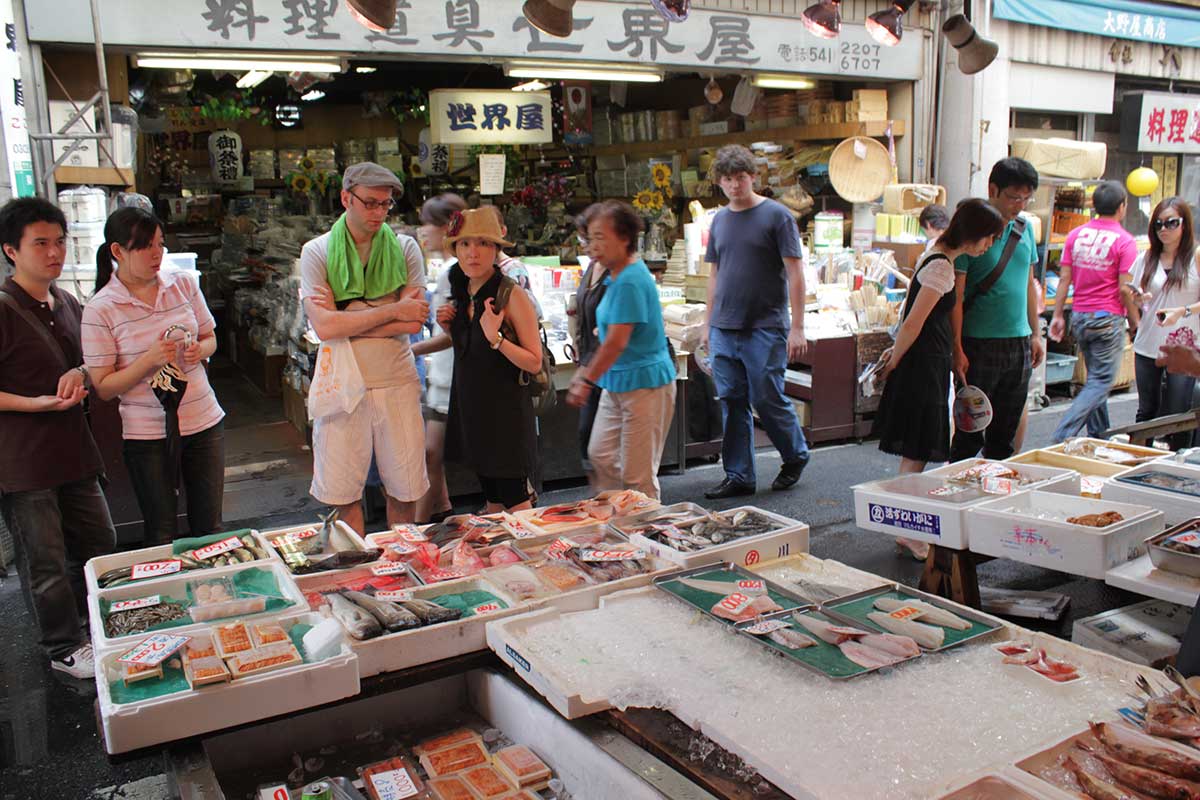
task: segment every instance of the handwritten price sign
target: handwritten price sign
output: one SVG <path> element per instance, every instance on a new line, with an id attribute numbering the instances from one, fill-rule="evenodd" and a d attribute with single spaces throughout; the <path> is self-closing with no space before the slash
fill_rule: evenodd
<path id="1" fill-rule="evenodd" d="M 205 560 L 242 547 L 243 545 L 241 541 L 238 537 L 234 536 L 198 549 L 193 552 L 195 558 Z"/>
<path id="2" fill-rule="evenodd" d="M 408 567 L 402 562 L 399 563 L 395 563 L 376 565 L 371 568 L 372 573 L 377 576 L 384 576 L 405 573 Z"/>
<path id="3" fill-rule="evenodd" d="M 572 542 L 562 538 L 558 538 L 546 548 L 545 553 L 546 559 L 567 560 L 566 553 L 574 546 Z"/>
<path id="4" fill-rule="evenodd" d="M 398 542 L 388 545 L 388 549 L 400 556 L 406 556 L 414 554 L 418 551 L 415 546 L 405 542 Z"/>
<path id="5" fill-rule="evenodd" d="M 502 608 L 498 603 L 493 602 L 482 604 L 473 608 L 473 613 L 477 615 L 498 611 Z"/>
<path id="6" fill-rule="evenodd" d="M 381 800 L 402 800 L 418 795 L 418 789 L 412 777 L 406 769 L 397 769 L 386 772 L 369 775 L 376 795 Z"/>
<path id="7" fill-rule="evenodd" d="M 396 602 L 410 600 L 413 598 L 413 590 L 386 590 L 384 591 L 377 591 L 374 595 L 377 600 Z"/>
<path id="8" fill-rule="evenodd" d="M 736 583 L 737 588 L 744 592 L 762 592 L 765 588 L 765 583 L 761 580 L 741 580 Z"/>
<path id="9" fill-rule="evenodd" d="M 286 541 L 297 542 L 307 539 L 312 538 L 318 535 L 318 531 L 314 529 L 306 529 L 308 530 L 292 532 L 280 537 Z"/>
<path id="10" fill-rule="evenodd" d="M 646 551 L 642 550 L 583 550 L 580 555 L 581 560 L 587 562 L 600 562 L 634 560 L 646 558 Z"/>
<path id="11" fill-rule="evenodd" d="M 397 526 L 392 529 L 399 537 L 403 541 L 414 543 L 423 543 L 429 540 L 424 533 L 412 526 Z"/>
<path id="12" fill-rule="evenodd" d="M 1017 482 L 1009 478 L 990 476 L 982 479 L 982 490 L 986 493 L 991 494 L 1004 495 L 1011 494 L 1018 486 Z"/>
<path id="13" fill-rule="evenodd" d="M 109 609 L 113 612 L 124 611 L 151 607 L 161 604 L 161 599 L 160 594 L 137 599 L 114 602 Z"/>
<path id="14" fill-rule="evenodd" d="M 429 581 L 437 582 L 465 577 L 464 573 L 457 569 L 450 569 L 434 568 L 425 573 Z"/>
<path id="15" fill-rule="evenodd" d="M 748 607 L 752 601 L 752 598 L 740 592 L 735 592 L 725 597 L 719 602 L 719 606 L 735 615 L 740 613 Z"/>
<path id="16" fill-rule="evenodd" d="M 157 666 L 168 658 L 187 643 L 191 637 L 165 634 L 156 634 L 144 640 L 130 650 L 118 657 L 119 662 L 149 667 Z"/>
<path id="17" fill-rule="evenodd" d="M 146 562 L 134 565 L 131 572 L 131 580 L 137 580 L 161 577 L 179 572 L 182 568 L 182 561 L 177 559 L 155 562 Z"/>

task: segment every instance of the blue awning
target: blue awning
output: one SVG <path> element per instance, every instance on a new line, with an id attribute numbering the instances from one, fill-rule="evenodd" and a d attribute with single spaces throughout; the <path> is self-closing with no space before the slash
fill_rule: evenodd
<path id="1" fill-rule="evenodd" d="M 1113 38 L 1179 46 L 1200 47 L 1200 9 L 1131 0 L 994 0 L 994 15 L 998 18 L 1031 25 L 1056 28 Z"/>

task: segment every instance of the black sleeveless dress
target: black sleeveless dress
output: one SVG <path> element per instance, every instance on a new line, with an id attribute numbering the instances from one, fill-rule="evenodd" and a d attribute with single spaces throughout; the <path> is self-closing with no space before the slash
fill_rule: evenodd
<path id="1" fill-rule="evenodd" d="M 520 370 L 497 350 L 493 350 L 479 323 L 487 299 L 496 297 L 501 278 L 499 268 L 473 299 L 474 318 L 467 313 L 472 301 L 468 291 L 468 278 L 457 263 L 450 271 L 451 300 L 456 305 L 456 314 L 450 330 L 454 354 L 454 364 L 447 423 L 445 459 L 465 466 L 486 478 L 528 478 L 532 473 L 536 443 L 535 421 L 529 389 L 519 383 Z"/>
<path id="2" fill-rule="evenodd" d="M 871 434 L 879 437 L 881 451 L 919 461 L 942 462 L 948 460 L 950 442 L 949 395 L 953 355 L 953 337 L 951 317 L 957 293 L 952 289 L 941 297 L 930 312 L 916 340 L 887 379 Z M 941 253 L 931 253 L 923 259 L 914 277 L 904 305 L 904 315 L 908 314 L 921 288 L 921 273 L 932 261 L 946 258 Z"/>

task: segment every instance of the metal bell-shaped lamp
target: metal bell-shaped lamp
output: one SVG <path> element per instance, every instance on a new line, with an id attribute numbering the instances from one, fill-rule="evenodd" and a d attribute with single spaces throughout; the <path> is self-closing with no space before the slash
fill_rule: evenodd
<path id="1" fill-rule="evenodd" d="M 962 14 L 956 14 L 947 19 L 943 25 L 942 30 L 950 44 L 958 51 L 958 62 L 960 71 L 968 75 L 980 72 L 992 63 L 998 54 L 999 48 L 995 42 L 978 34 L 969 20 Z"/>
<path id="2" fill-rule="evenodd" d="M 374 31 L 384 32 L 390 29 L 395 22 L 397 10 L 397 0 L 346 0 L 351 15 L 357 22 Z"/>
<path id="3" fill-rule="evenodd" d="M 821 38 L 831 39 L 838 37 L 840 30 L 841 16 L 840 9 L 842 0 L 820 0 L 820 2 L 810 6 L 802 13 L 801 19 L 808 31 Z"/>
<path id="4" fill-rule="evenodd" d="M 526 0 L 522 10 L 525 17 L 532 25 L 540 31 L 549 35 L 562 38 L 569 37 L 573 30 L 573 24 L 572 13 L 576 0 Z"/>

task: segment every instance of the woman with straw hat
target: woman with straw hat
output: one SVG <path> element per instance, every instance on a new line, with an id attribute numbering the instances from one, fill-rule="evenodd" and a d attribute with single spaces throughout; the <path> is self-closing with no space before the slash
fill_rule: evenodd
<path id="1" fill-rule="evenodd" d="M 522 372 L 534 374 L 542 367 L 542 355 L 537 314 L 530 296 L 500 271 L 497 262 L 501 248 L 512 244 L 504 240 L 496 215 L 485 209 L 460 211 L 451 217 L 445 242 L 459 261 L 450 270 L 451 293 L 449 302 L 437 308 L 437 322 L 451 337 L 455 356 L 447 425 L 445 460 L 463 464 L 477 473 L 490 513 L 530 507 L 533 490 L 528 479 L 534 467 L 535 438 L 534 415 L 527 382 L 522 380 Z"/>

